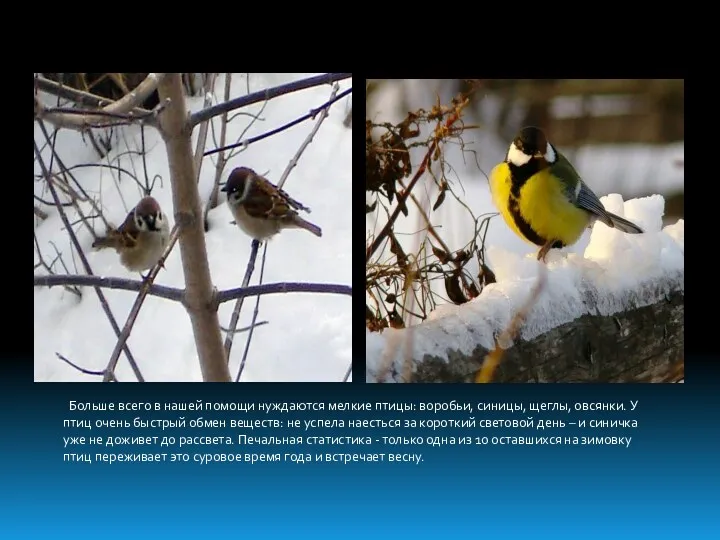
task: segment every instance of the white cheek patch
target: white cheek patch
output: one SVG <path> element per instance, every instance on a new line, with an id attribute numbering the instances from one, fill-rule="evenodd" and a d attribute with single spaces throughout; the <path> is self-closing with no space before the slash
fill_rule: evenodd
<path id="1" fill-rule="evenodd" d="M 551 164 L 555 162 L 556 160 L 556 153 L 550 143 L 547 143 L 546 152 L 544 156 L 546 161 Z"/>
<path id="2" fill-rule="evenodd" d="M 508 150 L 507 161 L 511 163 L 516 166 L 521 166 L 527 164 L 531 160 L 531 156 L 528 155 L 519 150 L 513 142 Z"/>

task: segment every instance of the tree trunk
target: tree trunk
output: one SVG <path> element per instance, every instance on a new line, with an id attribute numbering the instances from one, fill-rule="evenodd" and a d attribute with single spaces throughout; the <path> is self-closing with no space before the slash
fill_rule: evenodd
<path id="1" fill-rule="evenodd" d="M 677 382 L 684 377 L 684 291 L 675 291 L 656 303 L 609 316 L 587 315 L 555 328 L 529 341 L 517 340 L 515 345 L 506 350 L 494 374 L 493 382 Z M 488 349 L 478 346 L 469 354 L 448 347 L 447 356 L 415 355 L 407 366 L 398 358 L 380 382 L 472 382 L 488 353 Z"/>
<path id="2" fill-rule="evenodd" d="M 174 73 L 164 77 L 158 87 L 161 100 L 170 99 L 169 106 L 160 114 L 160 127 L 167 149 L 171 179 L 175 221 L 179 227 L 179 241 L 186 288 L 184 303 L 190 317 L 204 381 L 230 382 L 230 376 L 223 348 L 215 298 L 208 263 L 200 200 L 197 188 L 191 141 L 191 129 L 184 99 L 182 82 L 180 74 Z M 168 328 L 167 332 L 173 332 L 173 328 Z"/>

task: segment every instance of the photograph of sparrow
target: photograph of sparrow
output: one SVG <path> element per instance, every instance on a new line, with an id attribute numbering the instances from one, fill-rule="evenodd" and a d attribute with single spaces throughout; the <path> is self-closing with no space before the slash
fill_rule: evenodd
<path id="1" fill-rule="evenodd" d="M 228 193 L 228 205 L 235 220 L 240 229 L 255 240 L 262 241 L 268 239 L 284 229 L 293 228 L 304 229 L 319 237 L 323 235 L 319 227 L 307 221 L 298 215 L 298 211 L 310 212 L 310 209 L 293 199 L 289 195 L 253 170 L 246 167 L 234 168 L 226 184 L 221 190 Z"/>
<path id="2" fill-rule="evenodd" d="M 139 272 L 151 269 L 158 261 L 162 255 L 168 243 L 169 237 L 169 228 L 168 219 L 162 211 L 157 201 L 152 197 L 148 196 L 140 200 L 133 210 L 129 213 L 123 223 L 117 229 L 113 228 L 109 229 L 106 236 L 98 238 L 91 246 L 96 249 L 114 248 L 120 256 L 120 262 L 128 271 Z"/>

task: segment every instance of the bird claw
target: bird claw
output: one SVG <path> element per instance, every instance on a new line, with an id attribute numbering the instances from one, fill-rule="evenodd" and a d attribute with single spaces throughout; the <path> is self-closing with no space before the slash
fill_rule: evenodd
<path id="1" fill-rule="evenodd" d="M 542 263 L 546 263 L 545 259 L 552 246 L 555 243 L 552 241 L 548 241 L 539 251 L 537 257 L 538 260 L 544 262 Z"/>

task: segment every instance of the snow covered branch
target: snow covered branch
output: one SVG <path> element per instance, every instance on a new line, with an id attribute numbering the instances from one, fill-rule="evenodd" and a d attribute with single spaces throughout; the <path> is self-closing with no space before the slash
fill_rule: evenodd
<path id="1" fill-rule="evenodd" d="M 46 108 L 35 98 L 35 118 L 43 119 L 57 127 L 63 127 L 83 131 L 93 127 L 108 127 L 108 117 L 124 119 L 124 123 L 143 117 L 147 121 L 156 115 L 164 104 L 152 111 L 137 113 L 133 112 L 157 89 L 159 83 L 166 74 L 158 73 L 150 73 L 136 88 L 117 101 L 111 103 L 96 111 L 71 110 Z"/>
<path id="2" fill-rule="evenodd" d="M 684 363 L 684 298 L 683 275 L 645 287 L 644 291 L 610 299 L 596 296 L 594 301 L 587 303 L 582 316 L 538 334 L 535 330 L 505 350 L 502 361 L 496 368 L 493 382 L 672 382 L 678 375 L 677 365 Z M 479 335 L 498 333 L 487 319 L 474 325 L 458 324 L 458 320 L 440 319 L 402 330 L 390 330 L 368 336 L 368 382 L 472 382 L 483 366 L 490 350 L 478 341 Z M 609 302 L 627 307 L 624 311 L 603 315 Z M 536 313 L 530 324 L 547 326 Z M 481 308 L 477 301 L 458 309 Z M 553 302 L 552 312 L 562 304 L 562 298 Z M 409 349 L 409 356 L 402 353 Z"/>
<path id="3" fill-rule="evenodd" d="M 221 103 L 212 107 L 206 108 L 191 115 L 190 124 L 194 126 L 204 121 L 227 112 L 259 102 L 271 99 L 282 95 L 301 90 L 346 79 L 351 78 L 352 73 L 330 73 L 322 75 L 308 78 L 267 89 Z"/>
<path id="4" fill-rule="evenodd" d="M 34 286 L 45 286 L 49 287 L 60 286 L 96 287 L 139 292 L 146 288 L 149 295 L 174 301 L 184 302 L 185 290 L 177 288 L 154 284 L 150 284 L 144 281 L 121 278 L 90 275 L 56 275 L 34 276 Z M 234 288 L 215 292 L 211 306 L 237 299 L 268 294 L 299 292 L 335 294 L 352 296 L 352 286 L 335 284 L 284 282 Z"/>

